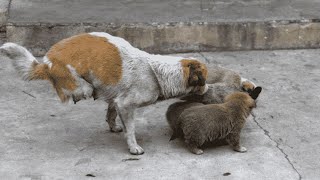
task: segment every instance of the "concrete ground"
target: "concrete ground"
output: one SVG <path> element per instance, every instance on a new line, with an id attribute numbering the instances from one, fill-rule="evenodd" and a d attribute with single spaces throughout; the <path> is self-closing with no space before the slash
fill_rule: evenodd
<path id="1" fill-rule="evenodd" d="M 200 59 L 210 64 L 218 64 L 237 71 L 264 88 L 259 98 L 258 107 L 255 111 L 255 118 L 251 117 L 247 123 L 242 133 L 242 143 L 248 149 L 248 153 L 238 153 L 231 150 L 228 146 L 208 147 L 203 155 L 198 156 L 190 153 L 186 148 L 183 142 L 177 140 L 169 142 L 170 132 L 164 115 L 168 105 L 177 100 L 172 99 L 139 109 L 136 114 L 136 131 L 138 142 L 145 149 L 145 154 L 140 156 L 129 155 L 122 133 L 111 133 L 105 121 L 105 113 L 106 104 L 98 101 L 88 100 L 77 103 L 61 104 L 48 82 L 23 82 L 13 69 L 8 59 L 0 58 L 0 135 L 0 171 L 1 179 L 87 179 L 93 176 L 97 179 L 241 179 L 249 180 L 266 179 L 274 180 L 293 179 L 320 179 L 320 173 L 320 125 L 319 121 L 320 79 L 320 71 L 319 50 L 293 50 L 289 51 L 252 51 L 209 53 L 178 54 L 184 56 L 192 56 Z"/>

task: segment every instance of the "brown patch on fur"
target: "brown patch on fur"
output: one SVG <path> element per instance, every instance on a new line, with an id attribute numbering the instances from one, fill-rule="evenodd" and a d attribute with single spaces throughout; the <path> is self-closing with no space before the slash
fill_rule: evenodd
<path id="1" fill-rule="evenodd" d="M 249 92 L 253 91 L 255 87 L 254 86 L 251 82 L 246 81 L 242 83 L 242 87 L 244 91 Z"/>
<path id="2" fill-rule="evenodd" d="M 30 73 L 29 80 L 49 80 L 49 76 L 48 72 L 49 68 L 47 64 L 40 64 L 35 61 L 33 61 L 32 65 L 32 69 Z"/>
<path id="3" fill-rule="evenodd" d="M 196 60 L 184 59 L 180 61 L 182 68 L 183 72 L 183 76 L 186 83 L 186 86 L 204 86 L 208 75 L 208 73 L 206 65 Z"/>
<path id="4" fill-rule="evenodd" d="M 56 89 L 59 96 L 62 101 L 66 101 L 68 98 L 63 93 L 62 89 L 73 91 L 76 87 L 76 82 L 66 65 L 71 65 L 75 69 L 77 73 L 85 79 L 89 76 L 90 72 L 102 82 L 106 85 L 116 85 L 120 80 L 122 76 L 122 62 L 118 48 L 112 44 L 108 42 L 106 38 L 102 37 L 93 36 L 89 34 L 81 34 L 62 40 L 51 47 L 47 54 L 48 59 L 52 62 L 52 66 L 50 70 L 51 82 Z"/>

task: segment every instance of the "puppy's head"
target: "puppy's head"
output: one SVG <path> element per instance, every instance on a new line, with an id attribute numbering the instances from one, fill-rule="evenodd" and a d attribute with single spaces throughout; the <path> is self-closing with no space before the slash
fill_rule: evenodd
<path id="1" fill-rule="evenodd" d="M 250 81 L 246 81 L 242 82 L 242 90 L 245 92 L 251 93 L 255 88 L 255 85 Z"/>
<path id="2" fill-rule="evenodd" d="M 236 92 L 229 95 L 225 97 L 225 102 L 231 101 L 235 101 L 240 102 L 245 106 L 251 109 L 256 107 L 256 101 L 255 101 L 258 97 L 262 90 L 262 88 L 261 87 L 257 87 L 249 93 L 241 92 Z"/>
<path id="3" fill-rule="evenodd" d="M 206 65 L 196 60 L 192 60 L 184 59 L 185 60 L 181 60 L 182 69 L 185 82 L 187 88 L 190 87 L 192 87 L 192 92 L 202 95 L 203 94 L 208 90 L 208 85 L 207 87 L 206 81 L 208 74 Z"/>
<path id="4" fill-rule="evenodd" d="M 233 103 L 241 105 L 243 107 L 245 107 L 251 109 L 256 107 L 256 104 L 254 99 L 252 98 L 251 97 L 248 93 L 240 92 L 236 92 L 231 94 L 227 96 L 226 95 L 225 102 L 233 102 Z"/>

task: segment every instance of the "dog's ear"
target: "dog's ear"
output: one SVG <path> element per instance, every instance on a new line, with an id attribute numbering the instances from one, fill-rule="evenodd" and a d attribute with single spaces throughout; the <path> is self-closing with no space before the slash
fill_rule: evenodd
<path id="1" fill-rule="evenodd" d="M 251 99 L 255 99 L 253 100 L 257 99 L 262 90 L 262 88 L 258 86 L 259 87 L 257 87 L 251 92 L 248 94 L 253 98 Z"/>

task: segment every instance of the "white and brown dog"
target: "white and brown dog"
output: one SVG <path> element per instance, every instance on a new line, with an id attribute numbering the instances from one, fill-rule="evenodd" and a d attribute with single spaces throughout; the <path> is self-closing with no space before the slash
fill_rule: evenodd
<path id="1" fill-rule="evenodd" d="M 44 57 L 42 62 L 37 61 L 35 57 L 25 48 L 13 43 L 7 43 L 0 47 L 0 52 L 12 59 L 14 67 L 18 70 L 25 80 L 47 80 L 51 82 L 62 102 L 67 102 L 71 97 L 74 102 L 92 97 L 102 99 L 109 103 L 108 114 L 107 120 L 110 127 L 111 131 L 119 132 L 123 129 L 115 124 L 115 119 L 118 113 L 122 122 L 130 153 L 138 155 L 144 153 L 144 150 L 137 144 L 135 136 L 135 128 L 133 115 L 136 108 L 154 103 L 160 98 L 164 99 L 184 95 L 188 93 L 195 93 L 202 94 L 206 92 L 208 88 L 205 82 L 207 75 L 207 69 L 205 65 L 196 60 L 176 57 L 149 54 L 132 46 L 124 39 L 100 32 L 94 32 L 77 35 L 63 40 L 52 46 Z"/>

